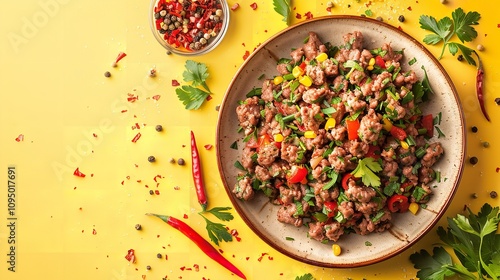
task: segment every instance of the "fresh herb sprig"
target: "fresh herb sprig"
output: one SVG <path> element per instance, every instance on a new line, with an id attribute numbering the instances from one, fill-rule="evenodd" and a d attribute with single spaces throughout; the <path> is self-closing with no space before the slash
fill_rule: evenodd
<path id="1" fill-rule="evenodd" d="M 206 65 L 192 60 L 187 60 L 185 64 L 185 69 L 183 73 L 183 80 L 188 83 L 191 83 L 191 85 L 184 85 L 176 89 L 176 93 L 180 101 L 185 105 L 185 109 L 191 110 L 195 110 L 200 108 L 202 104 L 206 101 L 208 96 L 212 93 L 207 85 L 206 81 L 209 76 L 208 69 Z M 202 87 L 203 89 L 198 88 Z"/>
<path id="2" fill-rule="evenodd" d="M 381 184 L 380 178 L 378 177 L 376 173 L 382 171 L 381 164 L 377 161 L 370 157 L 366 157 L 358 161 L 357 167 L 350 173 L 357 178 L 361 178 L 363 183 L 367 186 L 371 186 L 376 187 L 380 186 Z"/>
<path id="3" fill-rule="evenodd" d="M 294 279 L 297 280 L 315 280 L 315 279 L 312 275 L 311 273 L 306 273 L 308 274 L 305 274 L 301 276 L 298 276 Z"/>
<path id="4" fill-rule="evenodd" d="M 211 221 L 203 215 L 209 213 L 217 218 L 222 221 L 231 221 L 235 217 L 228 211 L 232 209 L 231 207 L 215 207 L 201 212 L 198 214 L 203 217 L 206 223 L 206 227 L 210 240 L 217 245 L 219 245 L 219 242 L 225 241 L 226 242 L 232 241 L 232 235 L 228 231 L 225 225 L 220 223 L 216 223 Z"/>
<path id="5" fill-rule="evenodd" d="M 489 204 L 485 203 L 482 207 L 479 213 L 474 215 L 468 207 L 468 217 L 459 214 L 454 218 L 447 218 L 448 226 L 446 230 L 442 227 L 438 228 L 437 233 L 442 242 L 453 250 L 459 262 L 454 262 L 452 256 L 447 252 L 443 246 L 438 246 L 433 248 L 433 255 L 429 254 L 425 249 L 413 254 L 409 257 L 418 271 L 417 278 L 424 280 L 441 280 L 451 276 L 458 275 L 465 279 L 500 279 L 500 234 L 496 233 L 500 219 L 499 207 L 492 208 Z"/>
<path id="6" fill-rule="evenodd" d="M 283 21 L 287 23 L 287 25 L 290 25 L 291 5 L 291 1 L 293 0 L 273 0 L 274 10 L 279 14 L 283 16 Z"/>
<path id="7" fill-rule="evenodd" d="M 463 45 L 464 42 L 470 42 L 477 37 L 478 33 L 473 26 L 479 24 L 478 22 L 481 17 L 479 13 L 474 11 L 472 12 L 465 13 L 462 8 L 458 8 L 452 12 L 452 18 L 447 16 L 437 21 L 433 16 L 423 15 L 419 17 L 420 28 L 433 32 L 433 34 L 426 35 L 423 40 L 426 44 L 433 45 L 443 42 L 443 46 L 439 60 L 443 57 L 446 47 L 448 47 L 449 52 L 454 56 L 460 49 L 460 51 L 467 62 L 471 65 L 476 65 L 476 63 L 472 56 L 474 50 Z M 462 44 L 451 41 L 455 34 L 462 43 Z"/>

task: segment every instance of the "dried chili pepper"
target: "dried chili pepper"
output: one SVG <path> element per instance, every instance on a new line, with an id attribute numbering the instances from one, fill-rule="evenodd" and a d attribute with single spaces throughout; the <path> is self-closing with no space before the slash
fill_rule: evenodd
<path id="1" fill-rule="evenodd" d="M 198 200 L 204 212 L 207 208 L 207 198 L 203 178 L 202 173 L 200 156 L 197 148 L 196 141 L 193 131 L 191 131 L 191 146 L 192 168 L 192 174 Z"/>
<path id="2" fill-rule="evenodd" d="M 146 214 L 147 215 L 154 216 L 159 218 L 171 226 L 178 230 L 186 236 L 192 241 L 209 257 L 220 264 L 227 269 L 241 278 L 246 279 L 245 275 L 236 267 L 219 253 L 217 249 L 215 248 L 199 234 L 187 224 L 171 216 L 161 215 L 150 213 Z"/>
<path id="3" fill-rule="evenodd" d="M 126 53 L 122 52 L 120 52 L 115 60 L 115 62 L 111 65 L 114 67 L 116 67 L 119 61 L 125 57 L 126 55 Z"/>
<path id="4" fill-rule="evenodd" d="M 484 75 L 484 70 L 481 59 L 480 58 L 478 54 L 474 51 L 475 54 L 478 59 L 478 64 L 476 78 L 476 92 L 481 111 L 487 121 L 490 121 L 490 119 L 486 111 L 486 110 L 484 102 L 483 83 Z"/>

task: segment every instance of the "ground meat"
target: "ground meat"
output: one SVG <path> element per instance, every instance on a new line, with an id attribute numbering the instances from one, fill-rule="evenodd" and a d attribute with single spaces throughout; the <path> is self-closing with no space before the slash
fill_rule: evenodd
<path id="1" fill-rule="evenodd" d="M 312 60 L 318 55 L 318 51 L 323 44 L 320 40 L 317 34 L 313 32 L 309 32 L 309 36 L 308 41 L 303 47 L 305 56 L 308 61 Z"/>
<path id="2" fill-rule="evenodd" d="M 362 94 L 359 90 L 355 90 L 353 91 L 349 91 L 343 94 L 342 95 L 342 101 L 345 102 L 346 106 L 346 111 L 351 113 L 352 114 L 362 110 L 366 107 L 366 101 L 362 99 Z"/>
<path id="3" fill-rule="evenodd" d="M 338 76 L 334 79 L 332 87 L 334 92 L 338 93 L 343 92 L 348 89 L 348 80 L 346 80 L 344 76 Z"/>
<path id="4" fill-rule="evenodd" d="M 308 234 L 310 238 L 320 241 L 324 240 L 325 236 L 324 237 L 323 227 L 322 223 L 318 222 L 310 222 L 309 224 L 308 222 L 309 229 Z"/>
<path id="5" fill-rule="evenodd" d="M 331 135 L 333 140 L 337 141 L 341 141 L 345 139 L 346 137 L 347 132 L 347 128 L 344 126 L 340 124 L 337 124 L 330 132 Z"/>
<path id="6" fill-rule="evenodd" d="M 371 214 L 375 213 L 382 208 L 380 207 L 382 206 L 386 203 L 371 201 L 368 202 L 365 202 L 355 203 L 355 207 L 357 211 L 362 213 L 365 214 Z"/>
<path id="7" fill-rule="evenodd" d="M 430 182 L 434 180 L 435 176 L 435 171 L 430 167 L 428 167 L 422 166 L 419 170 L 418 180 L 424 184 L 428 184 Z"/>
<path id="8" fill-rule="evenodd" d="M 311 88 L 305 91 L 302 97 L 302 98 L 304 101 L 304 102 L 312 104 L 312 103 L 316 103 L 323 97 L 327 94 L 327 89 L 323 87 L 324 88 Z"/>
<path id="9" fill-rule="evenodd" d="M 383 72 L 375 77 L 373 80 L 371 91 L 374 92 L 379 92 L 387 86 L 386 79 L 390 79 L 392 78 L 392 74 L 388 72 Z"/>
<path id="10" fill-rule="evenodd" d="M 323 61 L 321 65 L 322 65 L 324 72 L 327 77 L 337 76 L 339 74 L 338 69 L 338 65 L 335 64 L 332 60 L 328 59 L 324 61 Z"/>
<path id="11" fill-rule="evenodd" d="M 255 174 L 257 179 L 261 181 L 265 181 L 270 180 L 272 176 L 270 174 L 267 168 L 265 168 L 259 165 L 257 165 L 255 169 Z"/>
<path id="12" fill-rule="evenodd" d="M 387 177 L 391 177 L 396 176 L 399 166 L 397 162 L 393 161 L 388 161 L 384 160 L 383 163 L 383 168 L 382 173 Z"/>
<path id="13" fill-rule="evenodd" d="M 350 44 L 350 49 L 355 49 L 362 50 L 363 48 L 363 35 L 362 33 L 358 31 L 353 31 L 355 32 L 345 34 L 343 37 L 343 39 L 345 44 Z"/>
<path id="14" fill-rule="evenodd" d="M 339 147 L 335 147 L 332 152 L 328 157 L 328 160 L 335 171 L 339 173 L 345 172 L 348 166 L 345 158 L 347 154 L 347 153 L 343 148 Z"/>
<path id="15" fill-rule="evenodd" d="M 421 162 L 424 167 L 432 167 L 439 159 L 444 153 L 444 150 L 440 142 L 436 142 L 431 144 L 430 144 L 428 148 L 426 150 L 426 154 L 422 157 Z"/>
<path id="16" fill-rule="evenodd" d="M 246 100 L 236 108 L 236 112 L 240 126 L 244 129 L 245 135 L 249 135 L 253 130 L 255 126 L 259 123 L 260 119 L 260 113 L 262 106 L 258 102 L 259 99 L 256 97 L 246 98 Z"/>
<path id="17" fill-rule="evenodd" d="M 278 90 L 279 90 L 278 86 L 275 85 L 273 81 L 274 80 L 265 80 L 262 85 L 262 90 L 261 99 L 268 102 L 273 101 L 274 99 L 273 91 Z"/>
<path id="18" fill-rule="evenodd" d="M 291 185 L 289 186 L 281 186 L 279 187 L 280 193 L 280 198 L 282 203 L 286 205 L 287 204 L 291 204 L 295 202 L 293 201 L 299 201 L 301 200 L 303 196 L 301 190 L 296 186 L 298 185 Z"/>
<path id="19" fill-rule="evenodd" d="M 417 184 L 419 179 L 417 175 L 413 173 L 413 167 L 411 166 L 407 166 L 402 168 L 402 173 L 404 176 L 405 177 L 414 184 Z"/>
<path id="20" fill-rule="evenodd" d="M 293 63 L 296 63 L 302 61 L 302 58 L 304 54 L 304 51 L 302 47 L 294 50 L 290 53 L 291 58 Z"/>
<path id="21" fill-rule="evenodd" d="M 280 222 L 294 225 L 294 226 L 298 227 L 302 226 L 303 222 L 302 218 L 294 216 L 296 212 L 297 211 L 296 206 L 293 202 L 292 204 L 282 205 L 279 209 L 277 213 L 277 218 Z"/>
<path id="22" fill-rule="evenodd" d="M 340 223 L 336 221 L 333 221 L 329 223 L 326 223 L 323 227 L 325 231 L 325 236 L 330 240 L 336 242 L 342 236 L 344 232 L 344 228 Z"/>
<path id="23" fill-rule="evenodd" d="M 246 146 L 243 150 L 241 161 L 242 165 L 245 169 L 250 170 L 250 171 L 254 169 L 255 164 L 252 159 L 252 158 L 255 153 L 254 149 L 247 147 Z"/>
<path id="24" fill-rule="evenodd" d="M 272 144 L 261 146 L 258 152 L 257 161 L 260 165 L 265 166 L 270 166 L 275 160 L 278 156 L 280 151 L 276 145 Z"/>
<path id="25" fill-rule="evenodd" d="M 367 153 L 369 149 L 369 145 L 363 142 L 361 142 L 357 140 L 349 140 L 345 142 L 343 146 L 352 156 L 360 158 L 364 157 L 366 153 Z"/>
<path id="26" fill-rule="evenodd" d="M 355 212 L 354 207 L 354 203 L 350 201 L 342 201 L 338 207 L 338 209 L 341 213 L 345 219 L 349 219 L 353 216 Z"/>
<path id="27" fill-rule="evenodd" d="M 247 201 L 252 199 L 254 195 L 254 191 L 252 185 L 252 180 L 248 177 L 245 176 L 244 178 L 238 181 L 233 190 L 233 192 L 237 198 Z"/>
<path id="28" fill-rule="evenodd" d="M 360 127 L 358 133 L 360 137 L 364 143 L 373 143 L 377 141 L 379 137 L 381 130 L 382 130 L 381 117 L 378 116 L 373 109 L 369 109 L 368 114 L 363 117 L 360 122 Z"/>
<path id="29" fill-rule="evenodd" d="M 272 163 L 269 168 L 269 173 L 272 177 L 284 179 L 286 176 L 286 172 L 290 169 L 289 164 L 285 161 L 280 159 Z"/>
<path id="30" fill-rule="evenodd" d="M 408 149 L 404 149 L 403 147 L 398 147 L 396 151 L 398 161 L 401 165 L 406 166 L 413 165 L 416 161 L 417 159 L 415 155 L 415 146 L 414 148 L 413 146 Z"/>
<path id="31" fill-rule="evenodd" d="M 318 104 L 313 104 L 309 107 L 301 107 L 300 110 L 301 117 L 304 128 L 306 130 L 318 131 L 320 123 L 322 123 L 315 118 L 318 114 L 322 113 L 321 112 L 321 108 Z"/>
<path id="32" fill-rule="evenodd" d="M 306 75 L 310 77 L 312 80 L 314 85 L 322 85 L 325 83 L 325 79 L 326 77 L 325 73 L 319 65 L 307 65 L 305 69 L 305 71 Z"/>
<path id="33" fill-rule="evenodd" d="M 354 85 L 359 85 L 361 81 L 362 81 L 366 78 L 366 74 L 364 71 L 354 70 L 349 77 L 349 82 Z"/>
<path id="34" fill-rule="evenodd" d="M 352 201 L 364 203 L 370 202 L 371 199 L 376 196 L 376 192 L 373 188 L 364 186 L 358 186 L 354 180 L 350 180 L 348 184 L 349 188 L 345 191 L 346 196 Z"/>
<path id="35" fill-rule="evenodd" d="M 281 75 L 285 75 L 291 73 L 288 70 L 288 64 L 284 63 L 279 63 L 281 64 L 278 64 L 276 68 L 278 73 Z"/>
<path id="36" fill-rule="evenodd" d="M 297 160 L 298 153 L 297 152 L 299 151 L 300 147 L 291 142 L 287 141 L 285 141 L 281 143 L 281 158 L 286 161 L 290 163 L 295 163 Z"/>

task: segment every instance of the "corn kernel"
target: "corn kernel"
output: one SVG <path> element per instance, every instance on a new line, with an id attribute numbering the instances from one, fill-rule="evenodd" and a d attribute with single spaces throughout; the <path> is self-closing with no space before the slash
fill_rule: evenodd
<path id="1" fill-rule="evenodd" d="M 333 244 L 332 247 L 333 254 L 336 256 L 339 256 L 340 255 L 342 250 L 340 246 L 337 244 Z"/>
<path id="2" fill-rule="evenodd" d="M 275 85 L 278 85 L 282 83 L 283 81 L 283 77 L 281 76 L 276 76 L 273 81 Z"/>
<path id="3" fill-rule="evenodd" d="M 415 215 L 416 215 L 419 209 L 420 208 L 418 203 L 414 202 L 410 203 L 409 207 L 409 211 Z"/>
<path id="4" fill-rule="evenodd" d="M 304 136 L 306 138 L 311 139 L 316 137 L 317 135 L 314 131 L 308 130 L 309 131 L 305 131 Z"/>
<path id="5" fill-rule="evenodd" d="M 382 126 L 384 130 L 389 131 L 391 130 L 393 125 L 390 120 L 389 120 L 385 118 L 383 120 L 383 124 Z"/>
<path id="6" fill-rule="evenodd" d="M 336 126 L 336 122 L 335 118 L 331 118 L 327 119 L 327 120 L 325 124 L 325 130 L 329 130 L 334 128 Z"/>
<path id="7" fill-rule="evenodd" d="M 405 141 L 400 141 L 400 144 L 403 149 L 408 150 L 409 148 L 409 144 Z"/>
<path id="8" fill-rule="evenodd" d="M 293 68 L 292 73 L 295 78 L 297 78 L 302 75 L 303 75 L 304 72 L 303 69 L 298 66 L 297 66 Z"/>
<path id="9" fill-rule="evenodd" d="M 370 71 L 374 69 L 374 66 L 372 65 L 368 65 L 366 69 Z"/>
<path id="10" fill-rule="evenodd" d="M 376 61 L 375 58 L 371 58 L 369 61 L 368 65 L 373 66 L 374 66 Z"/>
<path id="11" fill-rule="evenodd" d="M 316 58 L 317 61 L 321 63 L 322 62 L 326 60 L 327 58 L 328 60 L 328 55 L 325 53 L 320 53 Z"/>
<path id="12" fill-rule="evenodd" d="M 303 76 L 299 78 L 299 80 L 300 84 L 305 85 L 303 86 L 310 87 L 312 84 L 312 79 L 308 76 Z"/>
<path id="13" fill-rule="evenodd" d="M 284 139 L 283 135 L 279 133 L 276 134 L 275 133 L 273 137 L 275 142 L 282 142 Z"/>

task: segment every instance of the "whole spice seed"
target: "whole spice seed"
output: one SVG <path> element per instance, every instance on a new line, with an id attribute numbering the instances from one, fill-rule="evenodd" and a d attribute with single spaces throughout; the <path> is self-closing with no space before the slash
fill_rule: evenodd
<path id="1" fill-rule="evenodd" d="M 198 246 L 207 256 L 211 258 L 236 275 L 243 279 L 246 279 L 246 276 L 235 266 L 220 254 L 218 250 L 214 247 L 199 234 L 193 229 L 188 225 L 182 221 L 170 216 L 149 213 L 145 215 L 154 216 L 162 220 L 171 226 L 178 230 L 186 236 Z"/>
<path id="2" fill-rule="evenodd" d="M 207 198 L 203 179 L 202 172 L 200 156 L 198 151 L 195 136 L 192 130 L 190 134 L 191 136 L 191 147 L 192 169 L 192 174 L 198 200 L 204 212 L 207 208 Z"/>
<path id="3" fill-rule="evenodd" d="M 474 165 L 478 163 L 478 158 L 474 156 L 470 158 L 469 161 L 472 165 Z"/>
<path id="4" fill-rule="evenodd" d="M 155 129 L 157 132 L 161 132 L 163 129 L 162 125 L 157 125 L 156 124 Z"/>
<path id="5" fill-rule="evenodd" d="M 496 99 L 494 100 L 497 105 L 500 105 L 500 98 L 496 97 L 498 98 L 494 98 Z"/>
<path id="6" fill-rule="evenodd" d="M 108 71 L 107 70 L 104 74 L 104 76 L 108 78 L 111 77 L 111 73 Z"/>
<path id="7" fill-rule="evenodd" d="M 185 160 L 183 158 L 179 158 L 177 161 L 177 164 L 182 166 L 183 165 L 185 164 Z"/>
<path id="8" fill-rule="evenodd" d="M 143 227 L 139 224 L 136 224 L 135 227 L 136 230 L 141 230 L 142 228 Z"/>
<path id="9" fill-rule="evenodd" d="M 154 156 L 149 156 L 148 159 L 148 161 L 152 163 L 152 162 L 156 162 L 154 161 L 156 160 Z"/>
<path id="10" fill-rule="evenodd" d="M 163 257 L 161 253 L 158 253 L 157 256 L 157 258 L 161 259 Z"/>
<path id="11" fill-rule="evenodd" d="M 493 198 L 497 198 L 498 195 L 496 191 L 491 191 L 490 193 L 490 197 Z"/>
<path id="12" fill-rule="evenodd" d="M 154 191 L 153 190 L 149 190 L 149 194 L 152 195 L 154 195 Z"/>
<path id="13" fill-rule="evenodd" d="M 120 52 L 115 60 L 115 61 L 112 65 L 112 67 L 117 67 L 118 62 L 126 56 L 126 53 L 122 52 Z"/>
<path id="14" fill-rule="evenodd" d="M 400 15 L 398 18 L 399 23 L 400 22 L 404 22 L 405 20 L 405 19 L 404 15 Z"/>
<path id="15" fill-rule="evenodd" d="M 476 126 L 472 126 L 471 129 L 471 130 L 473 133 L 477 133 L 478 132 L 478 128 Z"/>

